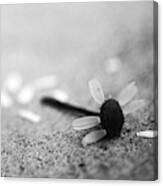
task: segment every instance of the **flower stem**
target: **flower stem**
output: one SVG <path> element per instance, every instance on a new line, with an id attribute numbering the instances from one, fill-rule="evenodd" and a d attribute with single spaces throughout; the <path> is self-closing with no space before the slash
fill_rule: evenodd
<path id="1" fill-rule="evenodd" d="M 73 112 L 80 113 L 86 115 L 95 116 L 99 116 L 99 113 L 97 112 L 91 111 L 84 108 L 69 104 L 70 103 L 65 103 L 50 97 L 43 97 L 41 100 L 41 104 L 52 107 L 53 108 L 55 108 L 59 110 L 63 110 Z"/>

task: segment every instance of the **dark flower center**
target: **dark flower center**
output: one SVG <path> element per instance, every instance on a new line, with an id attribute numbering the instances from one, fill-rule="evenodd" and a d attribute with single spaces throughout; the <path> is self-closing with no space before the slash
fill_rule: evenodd
<path id="1" fill-rule="evenodd" d="M 118 102 L 114 99 L 109 99 L 103 103 L 101 107 L 100 112 L 101 124 L 103 128 L 107 131 L 109 138 L 119 137 L 121 132 L 122 127 L 124 123 L 124 116 L 121 107 Z"/>

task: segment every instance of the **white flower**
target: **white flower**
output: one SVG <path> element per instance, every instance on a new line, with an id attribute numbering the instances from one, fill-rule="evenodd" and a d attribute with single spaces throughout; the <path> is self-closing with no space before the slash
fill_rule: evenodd
<path id="1" fill-rule="evenodd" d="M 96 116 L 88 116 L 76 119 L 73 121 L 72 126 L 75 130 L 83 130 L 91 128 L 101 124 L 102 128 L 103 129 L 96 130 L 87 134 L 83 139 L 82 142 L 83 146 L 85 146 L 88 144 L 94 143 L 105 137 L 107 135 L 111 135 L 109 131 L 109 127 L 113 128 L 113 131 L 117 132 L 116 131 L 116 127 L 120 127 L 117 129 L 119 134 L 124 121 L 123 116 L 123 114 L 126 115 L 135 111 L 145 106 L 145 101 L 141 99 L 142 100 L 136 100 L 130 101 L 134 98 L 138 91 L 135 82 L 132 82 L 123 89 L 118 96 L 117 99 L 113 99 L 111 95 L 110 95 L 108 100 L 105 100 L 104 93 L 100 83 L 97 79 L 93 79 L 88 82 L 91 95 L 97 103 L 101 105 L 101 112 Z M 105 103 L 107 103 L 107 110 L 106 107 L 103 113 L 103 111 Z M 120 121 L 117 126 L 117 122 L 119 122 L 117 118 L 122 121 Z M 113 122 L 115 119 L 115 125 L 114 123 L 110 123 L 108 122 Z M 106 124 L 108 125 L 108 129 L 107 131 Z M 102 114 L 103 115 L 105 115 L 103 120 Z M 121 106 L 123 111 L 122 113 L 121 111 Z M 112 112 L 107 113 L 108 110 Z M 112 137 L 115 137 L 113 136 L 117 133 L 114 133 Z M 113 115 L 110 117 L 111 113 Z M 118 113 L 117 117 L 116 119 L 116 113 L 117 115 Z M 113 105 L 109 105 L 112 104 L 113 102 Z M 104 120 L 106 119 L 107 121 Z M 105 121 L 105 126 L 104 124 Z"/>

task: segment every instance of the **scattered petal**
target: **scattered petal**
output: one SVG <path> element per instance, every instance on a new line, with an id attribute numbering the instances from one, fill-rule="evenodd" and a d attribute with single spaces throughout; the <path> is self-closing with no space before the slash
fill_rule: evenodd
<path id="1" fill-rule="evenodd" d="M 117 99 L 119 100 L 121 106 L 123 106 L 129 102 L 134 97 L 138 91 L 137 86 L 136 88 L 135 82 L 131 82 L 130 84 L 121 91 Z"/>
<path id="2" fill-rule="evenodd" d="M 124 106 L 123 111 L 124 114 L 128 114 L 136 111 L 139 109 L 140 109 L 145 106 L 145 101 L 143 100 L 136 100 L 134 101 L 133 101 L 130 103 Z"/>
<path id="3" fill-rule="evenodd" d="M 99 104 L 102 104 L 104 101 L 104 95 L 103 90 L 100 83 L 97 79 L 93 79 L 89 81 L 89 86 L 90 92 L 95 101 Z"/>
<path id="4" fill-rule="evenodd" d="M 5 93 L 7 92 L 1 91 L 1 106 L 7 108 L 12 106 L 13 105 L 13 101 L 12 98 L 8 95 L 10 94 Z"/>
<path id="5" fill-rule="evenodd" d="M 84 117 L 77 119 L 75 119 L 72 124 L 72 127 L 76 130 L 82 130 L 91 128 L 97 126 L 100 122 L 100 118 L 97 116 L 86 116 L 88 117 Z"/>
<path id="6" fill-rule="evenodd" d="M 44 89 L 48 89 L 56 87 L 56 86 L 58 83 L 57 77 L 55 76 L 50 75 L 48 76 L 44 76 L 35 80 L 34 85 L 36 88 L 36 89 L 43 90 Z"/>
<path id="7" fill-rule="evenodd" d="M 102 129 L 100 130 L 98 130 L 91 132 L 84 137 L 82 141 L 83 146 L 85 146 L 96 142 L 100 140 L 105 137 L 107 133 L 106 130 Z"/>
<path id="8" fill-rule="evenodd" d="M 17 73 L 15 72 L 8 75 L 8 76 L 4 82 L 4 88 L 8 91 L 12 93 L 16 93 L 21 88 L 23 80 L 22 81 L 22 77 Z"/>
<path id="9" fill-rule="evenodd" d="M 68 95 L 65 91 L 58 89 L 57 89 L 53 91 L 51 95 L 52 97 L 62 102 L 67 102 L 69 100 L 69 96 Z"/>
<path id="10" fill-rule="evenodd" d="M 137 136 L 140 137 L 149 138 L 153 138 L 158 136 L 158 132 L 156 131 L 151 130 L 147 130 L 145 131 L 141 131 L 136 133 Z"/>
<path id="11" fill-rule="evenodd" d="M 31 85 L 27 85 L 23 87 L 20 91 L 17 97 L 17 101 L 22 104 L 28 104 L 31 100 L 32 102 L 33 97 L 34 99 L 35 93 L 35 88 Z"/>
<path id="12" fill-rule="evenodd" d="M 28 121 L 35 123 L 41 122 L 40 121 L 41 119 L 39 115 L 33 112 L 28 110 L 22 110 L 24 109 L 18 111 L 18 115 L 22 118 L 27 120 Z"/>
<path id="13" fill-rule="evenodd" d="M 105 63 L 105 67 L 106 71 L 110 74 L 113 74 L 119 71 L 120 71 L 121 67 L 122 67 L 122 63 L 120 59 L 117 57 L 112 58 L 108 59 Z"/>

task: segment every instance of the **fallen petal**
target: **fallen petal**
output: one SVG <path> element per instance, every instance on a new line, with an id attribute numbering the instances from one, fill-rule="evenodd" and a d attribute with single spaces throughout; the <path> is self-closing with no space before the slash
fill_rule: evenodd
<path id="1" fill-rule="evenodd" d="M 76 130 L 82 130 L 91 128 L 97 126 L 100 122 L 100 118 L 97 116 L 87 116 L 89 117 L 84 117 L 77 119 L 74 120 L 72 124 L 72 127 Z"/>
<path id="2" fill-rule="evenodd" d="M 158 132 L 153 130 L 147 130 L 145 131 L 141 131 L 136 133 L 137 136 L 147 138 L 153 138 L 158 136 Z"/>
<path id="3" fill-rule="evenodd" d="M 135 82 L 131 82 L 128 86 L 121 91 L 117 99 L 118 99 L 121 106 L 123 106 L 129 102 L 136 94 L 138 91 L 137 86 L 136 88 Z"/>
<path id="4" fill-rule="evenodd" d="M 100 129 L 102 130 L 98 130 L 91 132 L 84 137 L 82 141 L 83 146 L 85 146 L 96 142 L 105 137 L 107 133 L 106 130 Z"/>
<path id="5" fill-rule="evenodd" d="M 102 104 L 104 101 L 104 93 L 100 83 L 97 79 L 93 79 L 91 80 L 90 80 L 88 84 L 89 84 L 89 86 L 90 92 L 95 101 L 99 104 Z"/>
<path id="6" fill-rule="evenodd" d="M 140 109 L 145 106 L 145 101 L 143 100 L 136 100 L 134 101 L 133 101 L 130 103 L 124 106 L 123 111 L 124 114 L 128 114 L 136 111 L 139 109 Z"/>
<path id="7" fill-rule="evenodd" d="M 22 110 L 24 109 L 18 111 L 18 115 L 22 118 L 27 120 L 28 121 L 36 123 L 40 122 L 41 119 L 39 115 L 33 112 L 28 110 Z"/>

